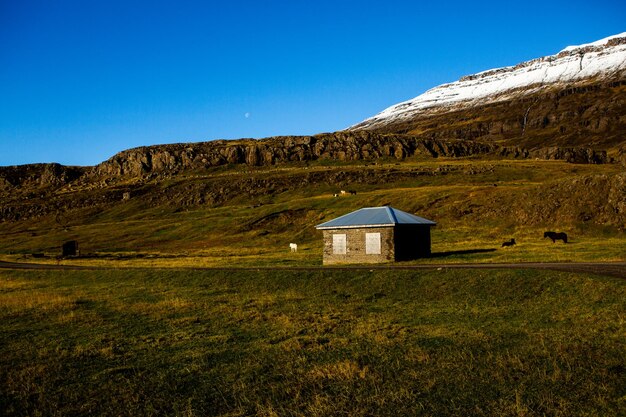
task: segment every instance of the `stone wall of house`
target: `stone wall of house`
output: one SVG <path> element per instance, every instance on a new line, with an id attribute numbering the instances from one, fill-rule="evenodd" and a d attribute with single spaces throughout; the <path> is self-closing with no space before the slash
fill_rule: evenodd
<path id="1" fill-rule="evenodd" d="M 323 264 L 327 265 L 347 263 L 377 263 L 393 261 L 395 257 L 394 238 L 394 227 L 374 227 L 371 228 L 337 229 L 327 230 L 323 230 L 324 243 L 323 260 Z M 366 254 L 366 233 L 380 233 L 380 254 Z M 346 254 L 335 254 L 333 250 L 333 235 L 342 234 L 346 235 Z"/>

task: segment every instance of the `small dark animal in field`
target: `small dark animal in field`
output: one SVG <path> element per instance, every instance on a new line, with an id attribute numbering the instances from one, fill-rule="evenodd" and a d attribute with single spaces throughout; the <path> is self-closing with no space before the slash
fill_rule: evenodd
<path id="1" fill-rule="evenodd" d="M 352 195 L 356 195 L 358 193 L 354 190 L 349 190 L 348 192 Z"/>
<path id="2" fill-rule="evenodd" d="M 568 241 L 568 237 L 566 233 L 560 232 L 559 233 L 550 231 L 546 231 L 545 233 L 544 231 L 544 238 L 548 237 L 549 238 L 551 239 L 554 244 L 556 240 L 561 240 L 565 243 L 569 242 Z"/>
<path id="3" fill-rule="evenodd" d="M 507 241 L 503 242 L 501 247 L 508 247 L 516 245 L 516 242 L 514 238 L 511 238 L 510 241 Z"/>

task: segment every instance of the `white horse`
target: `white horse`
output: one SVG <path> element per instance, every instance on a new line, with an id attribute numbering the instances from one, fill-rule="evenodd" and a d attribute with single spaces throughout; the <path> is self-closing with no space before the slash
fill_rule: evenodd
<path id="1" fill-rule="evenodd" d="M 297 244 L 295 243 L 290 243 L 289 245 L 291 252 L 297 252 Z"/>

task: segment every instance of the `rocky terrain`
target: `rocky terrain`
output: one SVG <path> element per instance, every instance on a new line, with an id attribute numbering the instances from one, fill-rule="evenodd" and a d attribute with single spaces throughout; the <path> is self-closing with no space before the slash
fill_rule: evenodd
<path id="1" fill-rule="evenodd" d="M 224 165 L 271 166 L 293 162 L 335 161 L 373 161 L 389 157 L 399 160 L 414 157 L 464 157 L 473 156 L 562 160 L 574 163 L 588 163 L 597 164 L 615 162 L 615 158 L 607 156 L 607 151 L 584 146 L 570 147 L 553 146 L 534 149 L 470 140 L 455 140 L 425 139 L 416 135 L 388 134 L 361 131 L 357 132 L 340 132 L 310 136 L 277 137 L 260 140 L 219 141 L 150 146 L 126 150 L 93 167 L 65 167 L 58 164 L 37 164 L 21 166 L 0 167 L 0 192 L 12 192 L 15 188 L 57 186 L 73 183 L 84 185 L 102 186 L 113 180 L 140 178 L 169 177 L 186 172 L 203 170 Z"/>
<path id="2" fill-rule="evenodd" d="M 167 145 L 132 149 L 121 153 L 95 167 L 92 174 L 98 177 L 130 176 L 135 177 L 155 173 L 173 173 L 189 170 L 194 170 L 230 164 L 244 164 L 252 166 L 278 165 L 283 163 L 324 160 L 351 161 L 371 161 L 386 157 L 392 157 L 400 160 L 414 156 L 443 157 L 489 156 L 517 157 L 551 159 L 559 159 L 580 163 L 605 163 L 610 161 L 605 151 L 601 150 L 596 151 L 588 147 L 572 147 L 564 148 L 554 147 L 531 150 L 515 146 L 501 146 L 497 144 L 466 140 L 454 140 L 424 139 L 416 136 L 395 134 L 380 134 L 368 132 L 336 132 L 338 133 L 299 137 L 279 137 L 262 140 L 221 141 L 189 144 Z"/>

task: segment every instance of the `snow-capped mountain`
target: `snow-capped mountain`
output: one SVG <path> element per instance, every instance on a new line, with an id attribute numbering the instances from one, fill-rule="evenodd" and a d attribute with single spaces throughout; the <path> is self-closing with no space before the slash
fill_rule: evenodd
<path id="1" fill-rule="evenodd" d="M 568 46 L 557 54 L 536 59 L 513 66 L 490 70 L 463 77 L 455 82 L 438 86 L 410 100 L 391 106 L 380 113 L 349 128 L 349 130 L 388 130 L 390 125 L 404 125 L 404 130 L 408 131 L 406 124 L 413 120 L 424 116 L 505 101 L 544 92 L 555 87 L 569 88 L 584 83 L 626 79 L 626 32 L 594 42 L 576 46 Z"/>

